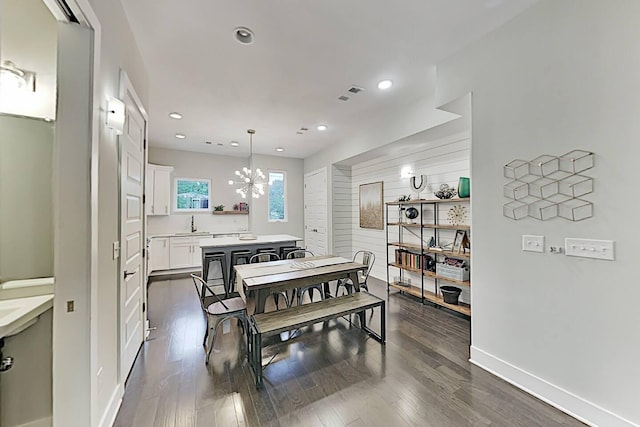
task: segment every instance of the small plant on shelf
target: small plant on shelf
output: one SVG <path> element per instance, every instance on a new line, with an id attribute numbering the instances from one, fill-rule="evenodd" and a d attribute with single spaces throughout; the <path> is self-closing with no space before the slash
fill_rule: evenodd
<path id="1" fill-rule="evenodd" d="M 216 205 L 218 206 L 214 206 L 214 211 L 219 212 L 223 211 L 224 209 L 224 205 Z"/>
<path id="2" fill-rule="evenodd" d="M 401 195 L 398 200 L 398 201 L 402 202 L 406 201 L 410 201 L 411 200 L 411 196 L 409 195 Z"/>

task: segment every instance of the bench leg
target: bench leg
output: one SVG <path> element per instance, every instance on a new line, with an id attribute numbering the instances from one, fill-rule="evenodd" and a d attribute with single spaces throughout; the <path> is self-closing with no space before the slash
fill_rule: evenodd
<path id="1" fill-rule="evenodd" d="M 359 313 L 361 320 L 361 328 L 365 331 L 371 336 L 379 342 L 383 344 L 386 342 L 386 334 L 385 305 L 385 301 L 381 301 L 379 306 L 381 311 L 381 333 L 379 334 L 374 331 L 366 326 L 366 316 L 364 311 Z"/>

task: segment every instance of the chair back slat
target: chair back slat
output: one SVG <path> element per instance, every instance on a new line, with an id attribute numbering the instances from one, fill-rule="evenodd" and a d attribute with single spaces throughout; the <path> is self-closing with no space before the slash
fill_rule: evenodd
<path id="1" fill-rule="evenodd" d="M 276 253 L 270 252 L 264 252 L 266 253 L 261 253 L 254 255 L 250 258 L 249 263 L 256 263 L 274 261 L 280 260 L 280 258 Z"/>
<path id="2" fill-rule="evenodd" d="M 205 305 L 205 299 L 213 297 L 218 302 L 220 302 L 225 309 L 230 309 L 224 302 L 211 288 L 202 278 L 194 274 L 190 275 L 193 280 L 201 305 L 202 309 L 206 311 L 208 309 Z M 208 292 L 211 295 L 207 295 Z"/>
<path id="3" fill-rule="evenodd" d="M 287 254 L 286 259 L 291 259 L 304 258 L 308 256 L 311 257 L 315 256 L 312 252 L 307 250 L 301 249 L 293 251 L 292 251 Z"/>

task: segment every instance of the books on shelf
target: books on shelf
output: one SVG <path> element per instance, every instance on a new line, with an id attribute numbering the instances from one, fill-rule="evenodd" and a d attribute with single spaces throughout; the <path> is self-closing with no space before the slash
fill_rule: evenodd
<path id="1" fill-rule="evenodd" d="M 430 271 L 435 271 L 435 260 L 431 255 L 427 254 L 423 254 L 415 253 L 405 249 L 396 249 L 395 254 L 395 262 L 396 264 L 419 270 L 422 269 Z"/>

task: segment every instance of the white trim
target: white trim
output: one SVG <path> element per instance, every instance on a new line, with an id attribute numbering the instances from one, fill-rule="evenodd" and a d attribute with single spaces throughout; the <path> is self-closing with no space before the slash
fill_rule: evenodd
<path id="1" fill-rule="evenodd" d="M 98 424 L 99 427 L 109 427 L 113 425 L 121 405 L 124 392 L 124 388 L 121 382 L 116 387 L 113 392 L 105 411 L 100 420 Z"/>
<path id="2" fill-rule="evenodd" d="M 524 370 L 492 355 L 472 345 L 470 362 L 530 394 L 554 407 L 591 426 L 624 427 L 640 427 L 639 425 L 607 410 Z"/>
<path id="3" fill-rule="evenodd" d="M 93 72 L 91 77 L 93 86 L 92 97 L 91 140 L 90 183 L 90 228 L 91 232 L 90 279 L 90 373 L 96 372 L 99 368 L 97 364 L 97 316 L 93 315 L 97 310 L 98 304 L 96 288 L 98 281 L 98 231 L 99 147 L 100 141 L 99 137 L 102 126 L 100 103 L 101 98 L 100 94 L 101 70 L 101 24 L 89 0 L 66 0 L 67 4 L 82 26 L 93 29 Z M 90 392 L 91 396 L 91 419 L 92 425 L 97 418 L 97 376 L 90 374 L 91 380 Z M 54 410 L 53 417 L 54 425 L 59 424 Z M 53 380 L 56 381 L 56 373 L 53 371 Z M 65 396 L 64 398 L 72 399 L 72 396 Z"/>

